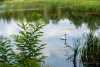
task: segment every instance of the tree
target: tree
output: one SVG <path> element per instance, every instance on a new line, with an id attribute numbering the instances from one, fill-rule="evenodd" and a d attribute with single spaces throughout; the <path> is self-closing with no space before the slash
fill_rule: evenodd
<path id="1" fill-rule="evenodd" d="M 86 41 L 81 53 L 81 60 L 83 64 L 84 67 L 100 67 L 100 42 L 99 38 L 98 38 L 95 36 L 94 35 L 92 32 L 90 33 L 89 33 Z"/>
<path id="2" fill-rule="evenodd" d="M 41 29 L 43 25 L 36 24 L 32 23 L 22 23 L 18 25 L 21 27 L 21 32 L 20 30 L 19 35 L 16 36 L 16 44 L 18 48 L 18 49 L 20 52 L 18 56 L 17 55 L 18 59 L 18 63 L 21 64 L 22 67 L 23 67 L 27 66 L 23 63 L 26 62 L 27 60 L 30 61 L 28 60 L 32 61 L 33 60 L 37 62 L 43 61 L 41 60 L 45 57 L 41 54 L 43 53 L 41 52 L 44 47 L 45 44 L 43 42 L 43 45 L 40 39 L 41 35 L 42 37 L 42 32 L 39 30 Z M 28 66 L 26 67 L 30 67 L 32 66 Z"/>

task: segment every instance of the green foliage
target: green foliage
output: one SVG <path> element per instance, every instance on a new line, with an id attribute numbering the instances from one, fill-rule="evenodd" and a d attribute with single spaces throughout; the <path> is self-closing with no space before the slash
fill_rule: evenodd
<path id="1" fill-rule="evenodd" d="M 0 0 L 0 2 L 6 1 L 4 0 Z"/>
<path id="2" fill-rule="evenodd" d="M 12 65 L 0 62 L 0 67 L 14 67 Z"/>
<path id="3" fill-rule="evenodd" d="M 17 46 L 19 53 L 14 52 L 11 47 L 11 41 L 9 39 L 2 36 L 0 36 L 0 67 L 40 67 L 41 63 L 45 57 L 44 57 L 42 53 L 42 49 L 43 49 L 45 44 L 41 42 L 40 37 L 42 36 L 42 32 L 40 30 L 42 27 L 42 25 L 31 23 L 25 23 L 27 24 L 23 23 L 20 23 L 19 25 L 21 28 L 21 30 L 17 36 L 16 34 L 15 45 Z"/>
<path id="4" fill-rule="evenodd" d="M 78 37 L 78 39 L 75 39 L 74 42 L 73 46 L 69 45 L 66 45 L 66 47 L 70 48 L 73 52 L 74 53 L 69 56 L 68 57 L 66 60 L 71 60 L 73 62 L 73 66 L 76 67 L 77 67 L 77 56 L 78 58 L 80 51 L 81 41 Z"/>
<path id="5" fill-rule="evenodd" d="M 23 66 L 26 67 L 40 67 L 40 63 L 38 62 L 36 61 L 38 60 L 33 59 L 29 60 L 31 59 L 25 59 L 24 62 Z"/>
<path id="6" fill-rule="evenodd" d="M 6 38 L 2 36 L 0 36 L 0 62 L 7 63 L 13 63 L 14 59 L 13 60 L 14 54 L 11 48 L 10 42 L 11 41 Z"/>
<path id="7" fill-rule="evenodd" d="M 20 31 L 19 35 L 16 36 L 16 44 L 20 52 L 21 53 L 17 56 L 18 58 L 18 63 L 25 67 L 27 65 L 23 64 L 28 60 L 26 59 L 30 59 L 27 61 L 36 60 L 38 62 L 43 61 L 41 60 L 45 57 L 41 54 L 43 53 L 41 52 L 44 47 L 45 44 L 42 44 L 41 40 L 40 39 L 41 35 L 42 37 L 42 32 L 40 30 L 42 27 L 42 25 L 40 25 L 32 23 L 22 23 L 18 25 L 20 26 L 22 30 Z M 30 64 L 28 63 L 26 63 L 26 64 Z M 27 66 L 30 67 L 32 66 Z M 31 64 L 31 61 L 30 63 Z"/>
<path id="8" fill-rule="evenodd" d="M 84 67 L 99 67 L 100 64 L 99 64 L 99 66 L 97 65 L 99 63 L 100 63 L 100 45 L 100 41 L 97 37 L 92 34 L 94 33 L 92 33 L 88 34 L 88 35 L 85 45 L 82 50 L 81 61 L 83 62 L 84 66 Z"/>
<path id="9" fill-rule="evenodd" d="M 12 8 L 16 10 L 17 9 L 21 9 L 19 8 L 26 9 L 33 9 L 31 8 L 35 9 L 38 8 L 42 8 L 42 6 L 51 6 L 56 5 L 56 7 L 60 6 L 61 7 L 68 7 L 66 8 L 71 10 L 75 10 L 79 11 L 77 10 L 82 11 L 98 11 L 99 13 L 100 9 L 99 6 L 100 8 L 100 3 L 99 5 L 100 1 L 98 0 L 27 0 L 29 1 L 25 0 L 20 0 L 22 1 L 18 0 L 8 0 L 10 1 L 6 0 L 8 1 L 3 3 L 7 5 L 6 9 L 7 7 L 9 11 L 9 8 L 13 9 Z"/>
<path id="10" fill-rule="evenodd" d="M 15 57 L 14 59 L 15 55 L 12 49 L 11 50 L 11 45 L 9 44 L 11 44 L 9 39 L 5 37 L 1 36 L 0 37 L 0 67 L 11 67 L 11 63 L 12 65 L 15 61 Z"/>

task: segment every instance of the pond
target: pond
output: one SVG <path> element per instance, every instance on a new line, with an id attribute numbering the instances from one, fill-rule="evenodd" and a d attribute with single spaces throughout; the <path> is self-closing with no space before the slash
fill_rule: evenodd
<path id="1" fill-rule="evenodd" d="M 79 39 L 82 43 L 81 43 L 82 45 L 85 40 L 85 38 L 84 38 L 86 34 L 90 32 L 92 29 L 95 32 L 96 36 L 100 37 L 100 16 L 93 15 L 91 14 L 89 15 L 88 13 L 76 12 L 69 12 L 65 11 L 60 13 L 58 11 L 56 15 L 56 12 L 49 14 L 51 13 L 43 13 L 40 11 L 20 11 L 22 12 L 17 11 L 15 12 L 11 12 L 1 13 L 0 16 L 1 17 L 0 20 L 0 35 L 6 36 L 9 37 L 9 35 L 16 34 L 18 34 L 20 30 L 20 27 L 18 27 L 17 23 L 25 22 L 27 23 L 31 22 L 34 23 L 38 23 L 46 25 L 42 28 L 43 34 L 42 38 L 41 38 L 43 42 L 47 44 L 43 50 L 44 55 L 48 56 L 47 57 L 45 60 L 45 61 L 42 66 L 45 67 L 64 67 L 68 66 L 69 67 L 73 67 L 73 62 L 69 61 L 71 60 L 67 60 L 65 59 L 73 53 L 73 51 L 72 50 L 66 47 L 66 43 L 65 42 L 70 45 L 74 47 L 75 40 Z M 81 62 L 79 61 L 81 60 L 77 59 L 78 64 Z M 65 35 L 66 33 L 66 37 L 65 39 Z M 66 38 L 66 42 L 65 40 Z"/>

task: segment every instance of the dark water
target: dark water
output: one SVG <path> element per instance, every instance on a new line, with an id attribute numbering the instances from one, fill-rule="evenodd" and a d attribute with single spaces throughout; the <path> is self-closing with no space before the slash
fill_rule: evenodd
<path id="1" fill-rule="evenodd" d="M 84 39 L 85 34 L 90 32 L 90 30 L 93 30 L 94 31 L 96 36 L 100 37 L 100 17 L 98 16 L 93 15 L 89 15 L 86 13 L 78 12 L 80 13 L 76 12 L 77 13 L 73 12 L 66 12 L 62 13 L 64 12 L 59 13 L 59 11 L 56 15 L 56 12 L 50 13 L 52 12 L 46 13 L 46 12 L 44 13 L 40 11 L 20 11 L 22 12 L 14 11 L 16 12 L 11 12 L 1 13 L 0 16 L 1 17 L 0 22 L 0 35 L 3 35 L 9 37 L 9 35 L 16 34 L 18 34 L 20 30 L 20 29 L 17 24 L 18 23 L 24 22 L 28 23 L 31 22 L 36 23 L 45 24 L 45 25 L 42 30 L 44 33 L 41 39 L 43 39 L 41 40 L 47 44 L 45 49 L 43 51 L 44 55 L 48 56 L 45 60 L 44 64 L 43 62 L 43 67 L 73 67 L 73 65 L 71 61 L 66 61 L 67 56 L 71 55 L 73 53 L 71 49 L 65 47 L 64 40 L 62 40 L 60 39 L 65 37 L 64 36 L 65 32 L 67 36 L 67 43 L 72 46 L 74 47 L 74 45 L 72 44 L 74 44 L 76 39 L 80 39 L 80 40 L 83 45 Z M 79 59 L 77 59 L 78 64 L 79 63 Z"/>

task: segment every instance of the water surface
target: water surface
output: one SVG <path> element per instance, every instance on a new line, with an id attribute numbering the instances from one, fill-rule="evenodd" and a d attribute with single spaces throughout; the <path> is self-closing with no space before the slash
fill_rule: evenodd
<path id="1" fill-rule="evenodd" d="M 74 47 L 75 40 L 80 39 L 81 42 L 82 40 L 82 45 L 84 41 L 84 37 L 91 29 L 94 30 L 97 36 L 100 37 L 99 35 L 100 33 L 100 26 L 99 24 L 100 20 L 97 20 L 99 19 L 92 16 L 91 18 L 89 15 L 89 18 L 87 17 L 76 16 L 76 17 L 72 15 L 72 17 L 65 17 L 65 16 L 62 18 L 58 18 L 60 19 L 55 18 L 55 16 L 53 19 L 49 17 L 52 17 L 54 16 L 51 16 L 45 15 L 50 18 L 46 18 L 45 17 L 40 14 L 36 14 L 37 12 L 36 13 L 31 11 L 31 12 L 27 12 L 23 14 L 22 12 L 21 16 L 18 12 L 16 16 L 14 15 L 16 14 L 11 14 L 11 18 L 10 15 L 10 13 L 1 14 L 2 16 L 0 20 L 0 35 L 1 35 L 5 36 L 10 37 L 9 35 L 16 34 L 18 34 L 20 30 L 19 25 L 18 27 L 17 23 L 25 22 L 29 23 L 29 22 L 45 24 L 45 25 L 42 30 L 44 32 L 42 38 L 41 38 L 43 42 L 45 42 L 47 44 L 45 49 L 43 51 L 44 55 L 48 56 L 47 57 L 45 60 L 45 62 L 43 66 L 50 65 L 48 66 L 55 67 L 64 67 L 68 66 L 69 67 L 73 67 L 73 65 L 71 61 L 68 61 L 66 60 L 67 56 L 71 55 L 73 53 L 71 49 L 65 47 L 64 40 L 61 40 L 61 38 L 64 38 L 64 34 L 67 34 L 67 44 L 68 44 Z M 68 15 L 66 14 L 66 16 L 70 16 Z M 79 62 L 79 60 L 76 61 Z M 44 21 L 44 17 L 45 19 Z M 32 16 L 31 14 L 32 13 Z M 37 21 L 38 20 L 40 21 Z"/>

